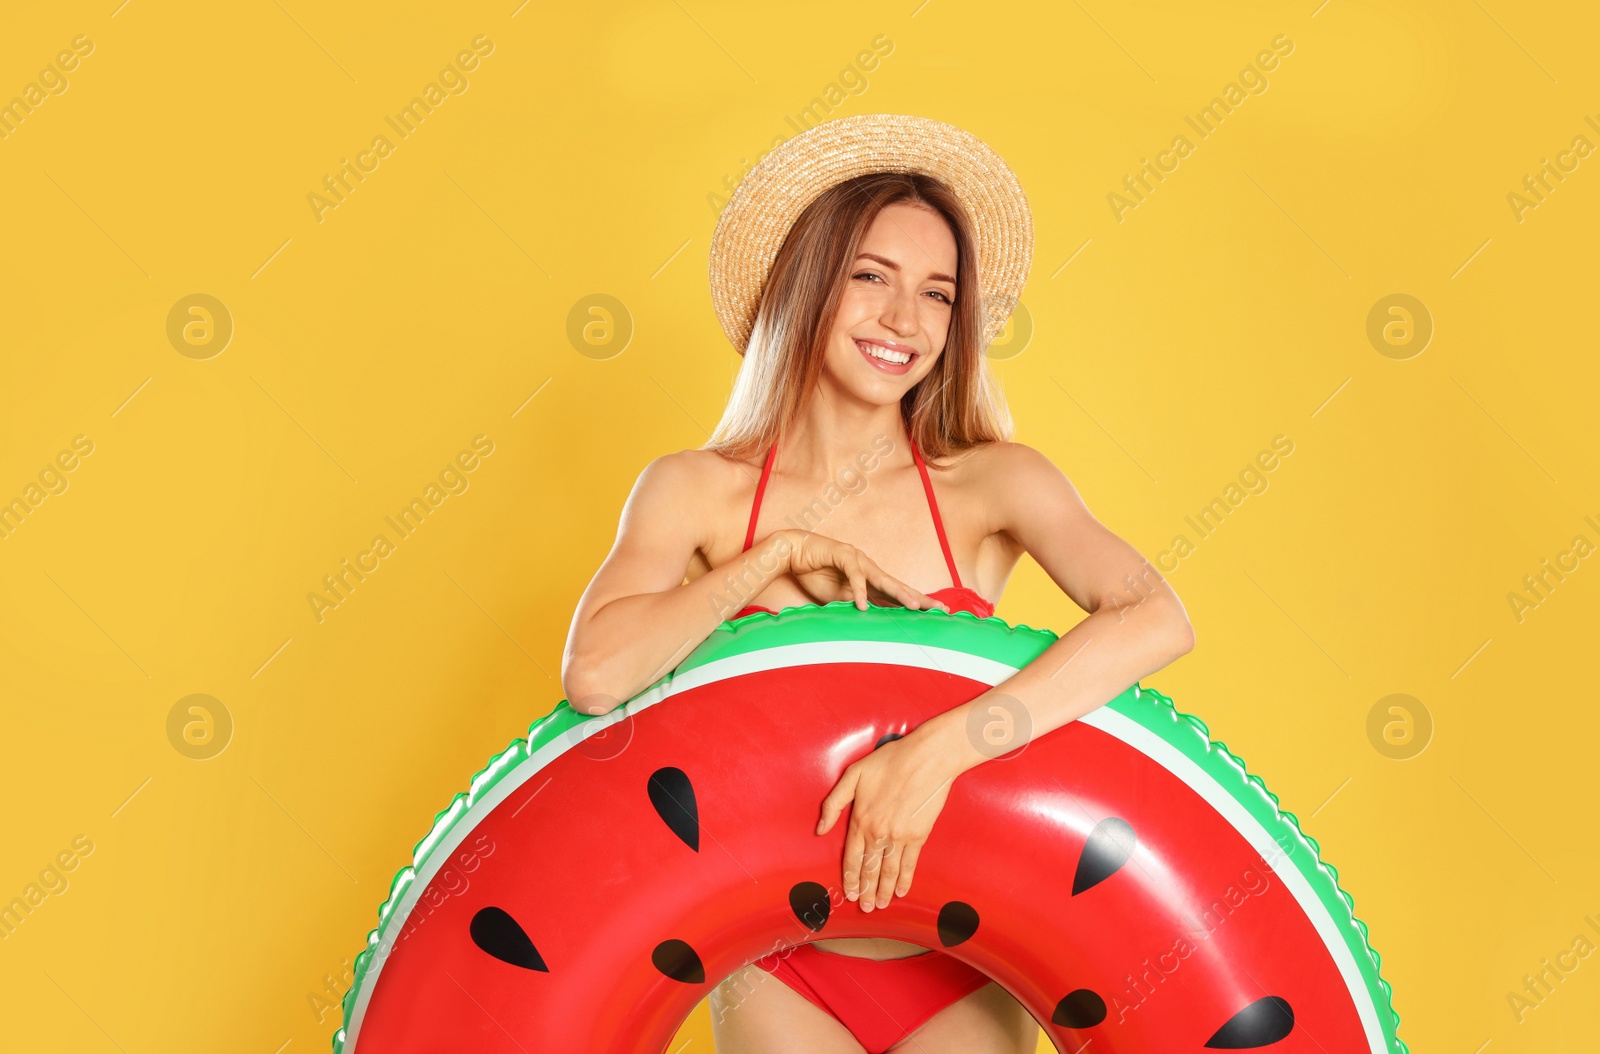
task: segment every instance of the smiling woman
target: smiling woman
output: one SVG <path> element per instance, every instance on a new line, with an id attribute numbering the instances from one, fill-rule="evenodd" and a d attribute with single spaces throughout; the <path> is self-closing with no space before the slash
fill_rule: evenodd
<path id="1" fill-rule="evenodd" d="M 604 715 L 676 666 L 721 620 L 840 602 L 989 616 L 1019 558 L 1028 551 L 1091 616 L 1053 658 L 1058 665 L 1095 634 L 1097 659 L 1080 661 L 1075 685 L 1025 673 L 1005 690 L 1024 716 L 1007 727 L 1026 740 L 1091 709 L 1188 650 L 1193 638 L 1181 606 L 1162 581 L 1126 619 L 1111 614 L 1124 576 L 1153 574 L 1137 552 L 1094 521 L 1064 476 L 1039 453 L 1008 441 L 1012 421 L 983 354 L 1014 308 L 1030 267 L 1032 232 L 1026 197 L 1004 161 L 973 135 L 939 122 L 899 115 L 869 115 L 825 123 L 777 148 L 746 176 L 719 220 L 710 251 L 713 302 L 731 343 L 744 359 L 722 418 L 705 448 L 660 457 L 645 470 L 629 500 L 615 546 L 578 605 L 564 658 L 563 685 L 578 712 Z M 849 934 L 810 940 L 767 970 L 784 985 L 761 985 L 715 1025 L 721 1054 L 789 1049 L 876 1054 L 900 1043 L 1001 1054 L 1033 1051 L 1039 1026 L 1013 995 L 966 962 L 888 935 Z M 967 729 L 985 723 L 990 700 L 925 720 L 844 769 L 822 802 L 814 836 L 843 838 L 837 885 L 863 916 L 910 892 L 921 851 L 958 775 L 981 760 Z M 826 532 L 778 528 L 843 466 L 883 435 L 891 440 L 870 491 L 830 514 Z M 732 577 L 748 606 L 731 612 L 720 588 Z"/>

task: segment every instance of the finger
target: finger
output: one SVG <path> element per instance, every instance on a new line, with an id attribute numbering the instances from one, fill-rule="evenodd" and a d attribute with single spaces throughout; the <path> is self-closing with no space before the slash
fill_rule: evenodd
<path id="1" fill-rule="evenodd" d="M 876 907 L 880 909 L 887 907 L 893 897 L 902 863 L 901 845 L 895 843 L 888 846 L 883 855 L 882 867 L 878 883 Z"/>
<path id="2" fill-rule="evenodd" d="M 836 785 L 823 800 L 819 822 L 816 833 L 820 835 L 830 829 L 846 805 L 853 801 L 855 787 L 859 775 L 858 770 L 852 766 L 847 768 Z"/>
<path id="3" fill-rule="evenodd" d="M 948 606 L 898 579 L 880 572 L 878 587 L 898 603 L 912 610 L 925 610 L 937 608 L 949 613 Z"/>
<path id="4" fill-rule="evenodd" d="M 901 584 L 906 599 L 906 606 L 919 610 L 939 609 L 949 614 L 949 606 L 912 587 Z"/>
<path id="5" fill-rule="evenodd" d="M 874 908 L 879 882 L 884 848 L 881 843 L 867 846 L 863 861 L 860 883 L 861 888 L 859 901 L 864 911 L 870 912 Z"/>
<path id="6" fill-rule="evenodd" d="M 877 569 L 872 569 L 869 575 L 869 586 L 880 595 L 885 602 L 910 607 L 910 597 L 915 591 L 897 579 Z"/>
<path id="7" fill-rule="evenodd" d="M 851 556 L 846 559 L 845 567 L 849 580 L 854 602 L 859 610 L 866 610 L 868 603 L 867 581 L 865 573 L 858 558 Z"/>
<path id="8" fill-rule="evenodd" d="M 901 856 L 896 895 L 903 897 L 907 895 L 911 886 L 917 860 L 921 847 L 917 844 L 907 845 Z"/>
<path id="9" fill-rule="evenodd" d="M 903 604 L 902 593 L 891 584 L 893 580 L 879 574 L 874 574 L 869 572 L 866 578 L 868 594 L 872 601 L 880 605 L 898 606 Z"/>
<path id="10" fill-rule="evenodd" d="M 852 817 L 847 833 L 843 861 L 843 881 L 845 894 L 849 900 L 856 900 L 859 895 L 865 845 L 865 839 Z"/>
<path id="11" fill-rule="evenodd" d="M 873 560 L 863 557 L 863 566 L 869 590 L 879 598 L 880 603 L 897 604 L 909 606 L 907 602 L 908 595 L 916 593 L 911 587 L 883 571 Z"/>

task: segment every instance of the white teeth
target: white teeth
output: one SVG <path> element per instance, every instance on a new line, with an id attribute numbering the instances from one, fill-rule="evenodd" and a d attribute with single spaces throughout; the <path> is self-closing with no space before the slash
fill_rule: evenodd
<path id="1" fill-rule="evenodd" d="M 912 357 L 909 353 L 898 352 L 890 350 L 881 346 L 861 341 L 857 341 L 859 347 L 869 355 L 894 364 L 904 364 L 910 362 Z"/>

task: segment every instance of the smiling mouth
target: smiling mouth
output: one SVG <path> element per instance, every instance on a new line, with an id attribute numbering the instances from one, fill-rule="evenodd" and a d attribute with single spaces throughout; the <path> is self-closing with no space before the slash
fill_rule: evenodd
<path id="1" fill-rule="evenodd" d="M 854 342 L 865 355 L 892 366 L 906 366 L 913 362 L 917 357 L 916 353 L 902 352 L 895 351 L 873 343 L 859 340 Z"/>

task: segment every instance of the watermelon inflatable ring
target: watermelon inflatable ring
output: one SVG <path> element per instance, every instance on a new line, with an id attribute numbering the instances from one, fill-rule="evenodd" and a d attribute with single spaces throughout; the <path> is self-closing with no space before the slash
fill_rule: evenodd
<path id="1" fill-rule="evenodd" d="M 446 808 L 395 879 L 345 995 L 335 1054 L 662 1052 L 710 989 L 741 966 L 815 939 L 883 936 L 912 942 L 961 958 L 1002 985 L 1029 1010 L 1060 1052 L 1164 1054 L 1269 1048 L 1275 1054 L 1404 1054 L 1387 982 L 1333 870 L 1266 786 L 1167 697 L 1137 685 L 1083 717 L 961 775 L 924 846 L 912 890 L 886 911 L 862 912 L 840 890 L 845 821 L 815 836 L 819 806 L 849 762 L 1008 678 L 1058 639 L 1055 633 L 970 614 L 855 606 L 846 601 L 753 614 L 719 626 L 676 670 L 607 716 L 584 716 L 563 702 L 488 764 Z"/>

